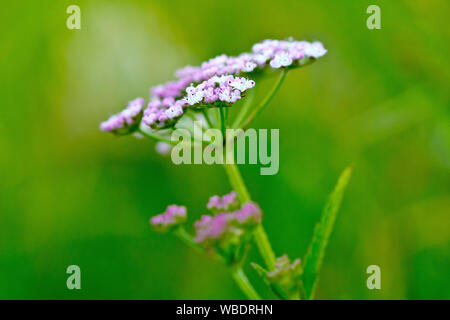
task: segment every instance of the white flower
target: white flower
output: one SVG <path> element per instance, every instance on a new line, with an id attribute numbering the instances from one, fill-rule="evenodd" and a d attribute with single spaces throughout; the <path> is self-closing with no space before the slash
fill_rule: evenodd
<path id="1" fill-rule="evenodd" d="M 183 114 L 183 110 L 181 106 L 179 105 L 173 105 L 165 111 L 166 114 L 169 119 L 172 119 L 179 116 Z"/>
<path id="2" fill-rule="evenodd" d="M 313 43 L 306 46 L 304 51 L 306 56 L 311 57 L 317 58 L 321 57 L 327 53 L 327 50 L 324 48 L 322 43 L 320 42 L 313 42 Z"/>

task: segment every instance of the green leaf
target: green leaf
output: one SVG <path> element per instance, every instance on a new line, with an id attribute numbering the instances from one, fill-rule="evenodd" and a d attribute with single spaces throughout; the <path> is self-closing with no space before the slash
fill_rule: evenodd
<path id="1" fill-rule="evenodd" d="M 320 269 L 322 265 L 323 260 L 328 241 L 333 229 L 339 207 L 346 187 L 350 178 L 352 170 L 352 167 L 348 167 L 343 172 L 339 178 L 337 184 L 330 196 L 322 214 L 321 221 L 316 225 L 312 240 L 304 259 L 304 266 L 303 281 L 306 297 L 308 299 L 313 299 Z"/>

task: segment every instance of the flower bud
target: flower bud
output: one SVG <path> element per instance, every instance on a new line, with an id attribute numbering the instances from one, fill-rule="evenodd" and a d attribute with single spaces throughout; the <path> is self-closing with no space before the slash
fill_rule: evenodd
<path id="1" fill-rule="evenodd" d="M 292 263 L 286 254 L 276 259 L 275 266 L 275 270 L 267 273 L 267 277 L 269 281 L 275 283 L 281 287 L 287 292 L 292 295 L 297 294 L 299 289 L 299 283 L 302 272 L 301 262 L 300 259 L 295 259 Z"/>
<path id="2" fill-rule="evenodd" d="M 213 212 L 218 212 L 229 211 L 237 208 L 239 204 L 239 199 L 238 201 L 237 192 L 233 191 L 221 197 L 217 195 L 212 196 L 209 200 L 206 208 Z"/>
<path id="3" fill-rule="evenodd" d="M 185 206 L 169 205 L 164 213 L 155 216 L 150 219 L 150 223 L 156 230 L 164 232 L 182 224 L 186 221 L 187 215 Z"/>

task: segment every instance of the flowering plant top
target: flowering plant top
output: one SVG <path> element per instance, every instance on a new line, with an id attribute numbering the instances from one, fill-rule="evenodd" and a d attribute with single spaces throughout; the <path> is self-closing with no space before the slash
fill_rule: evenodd
<path id="1" fill-rule="evenodd" d="M 140 122 L 156 130 L 173 127 L 182 116 L 190 109 L 196 110 L 207 107 L 228 107 L 245 96 L 246 91 L 255 86 L 255 81 L 250 79 L 255 71 L 270 68 L 276 69 L 285 68 L 295 68 L 311 62 L 325 55 L 327 51 L 320 42 L 295 41 L 290 39 L 288 40 L 265 40 L 254 45 L 250 53 L 243 53 L 236 57 L 221 55 L 204 62 L 199 66 L 187 66 L 176 71 L 177 80 L 155 86 L 150 89 L 151 96 L 146 108 L 144 110 L 144 99 L 140 98 L 131 101 L 124 110 L 101 123 L 100 127 L 101 131 L 108 131 L 118 134 L 127 134 L 138 131 Z"/>
<path id="2" fill-rule="evenodd" d="M 252 200 L 234 159 L 233 147 L 222 150 L 223 146 L 232 146 L 237 132 L 242 132 L 251 122 L 267 106 L 282 84 L 288 71 L 305 66 L 324 56 L 328 52 L 320 42 L 287 40 L 265 40 L 254 45 L 250 51 L 234 57 L 223 54 L 204 62 L 199 66 L 187 66 L 176 71 L 175 80 L 151 87 L 148 102 L 140 97 L 128 103 L 125 109 L 100 124 L 100 130 L 122 135 L 134 133 L 138 136 L 145 136 L 157 141 L 156 148 L 159 153 L 164 154 L 177 149 L 176 143 L 185 144 L 171 139 L 183 130 L 183 136 L 188 136 L 188 148 L 200 146 L 208 155 L 214 151 L 232 160 L 223 164 L 228 178 L 234 190 L 228 194 L 221 196 L 215 195 L 210 198 L 206 206 L 208 213 L 202 215 L 193 225 L 192 231 L 184 228 L 188 219 L 186 207 L 170 204 L 166 210 L 150 219 L 151 226 L 158 231 L 173 233 L 193 248 L 226 264 L 237 284 L 250 299 L 261 299 L 260 294 L 253 288 L 242 267 L 253 244 L 257 246 L 265 264 L 264 268 L 252 262 L 254 269 L 266 283 L 274 297 L 281 299 L 313 298 L 319 271 L 340 203 L 351 173 L 351 168 L 345 169 L 325 208 L 320 222 L 315 229 L 313 238 L 304 258 L 291 261 L 286 254 L 277 258 L 262 225 L 263 212 L 258 204 Z M 255 89 L 259 81 L 267 73 L 279 73 L 278 79 L 260 102 L 254 103 Z M 215 137 L 214 144 L 204 147 L 203 140 L 197 138 L 198 128 L 202 137 L 207 136 L 207 129 L 221 135 L 209 134 Z M 229 121 L 229 109 L 236 104 L 241 106 L 235 110 L 233 122 Z M 245 99 L 244 103 L 236 103 Z"/>

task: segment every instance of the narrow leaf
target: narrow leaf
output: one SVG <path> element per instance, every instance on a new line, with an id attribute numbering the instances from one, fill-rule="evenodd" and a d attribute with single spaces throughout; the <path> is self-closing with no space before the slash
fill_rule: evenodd
<path id="1" fill-rule="evenodd" d="M 352 167 L 348 167 L 343 172 L 339 178 L 337 183 L 327 202 L 322 214 L 321 221 L 316 225 L 312 240 L 304 259 L 304 267 L 303 280 L 305 293 L 307 299 L 313 299 L 319 273 L 323 260 L 328 241 L 333 229 L 339 207 L 341 203 L 345 189 L 351 176 Z"/>
<path id="2" fill-rule="evenodd" d="M 264 268 L 257 264 L 253 262 L 251 262 L 251 265 L 257 273 L 264 281 L 266 284 L 270 284 L 267 277 L 267 270 L 264 269 Z"/>

